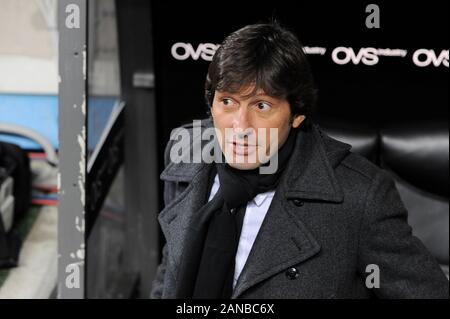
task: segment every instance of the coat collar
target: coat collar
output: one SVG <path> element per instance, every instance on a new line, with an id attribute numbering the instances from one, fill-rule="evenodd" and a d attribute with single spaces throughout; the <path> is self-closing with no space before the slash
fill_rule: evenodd
<path id="1" fill-rule="evenodd" d="M 300 131 L 297 137 L 296 146 L 294 152 L 286 170 L 283 181 L 286 199 L 294 199 L 315 200 L 339 203 L 343 201 L 343 193 L 334 173 L 334 169 L 343 159 L 348 153 L 351 147 L 350 145 L 339 142 L 327 136 L 317 125 L 313 125 L 312 129 L 308 131 Z"/>

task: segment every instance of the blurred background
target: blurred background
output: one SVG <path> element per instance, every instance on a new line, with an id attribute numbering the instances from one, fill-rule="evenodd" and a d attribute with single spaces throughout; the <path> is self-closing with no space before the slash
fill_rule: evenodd
<path id="1" fill-rule="evenodd" d="M 55 289 L 57 278 L 57 171 L 58 159 L 56 153 L 58 149 L 58 36 L 56 18 L 57 13 L 56 0 L 31 1 L 27 0 L 0 0 L 0 208 L 0 298 L 48 298 Z"/>
<path id="2" fill-rule="evenodd" d="M 11 196 L 18 203 L 32 203 L 3 218 L 3 234 L 0 227 L 0 247 L 17 247 L 16 260 L 0 271 L 0 298 L 19 296 L 33 298 L 64 297 L 67 288 L 61 265 L 73 259 L 81 261 L 83 270 L 79 296 L 90 298 L 147 298 L 164 243 L 157 221 L 157 214 L 163 207 L 163 184 L 158 178 L 163 169 L 163 152 L 172 128 L 206 116 L 203 89 L 207 68 L 215 49 L 228 34 L 248 24 L 266 22 L 274 18 L 295 32 L 305 46 L 319 92 L 319 102 L 313 117 L 331 136 L 352 145 L 354 150 L 392 174 L 409 214 L 409 221 L 414 231 L 436 258 L 448 277 L 448 186 L 449 24 L 448 2 L 443 1 L 395 2 L 376 1 L 380 13 L 379 28 L 370 28 L 366 23 L 368 2 L 278 1 L 261 5 L 232 1 L 217 5 L 202 1 L 98 0 L 69 2 L 79 4 L 81 9 L 81 28 L 77 33 L 63 29 L 68 1 L 22 0 L 0 0 L 0 140 L 18 146 L 24 153 L 8 146 L 8 157 L 22 158 L 23 167 L 29 167 L 30 177 L 15 177 L 15 181 L 30 185 L 29 202 L 26 195 L 5 186 L 1 203 L 11 212 Z M 59 203 L 60 211 L 56 209 L 57 173 L 60 159 L 59 144 L 75 115 L 66 111 L 78 112 L 86 127 L 86 186 L 82 203 L 82 237 L 71 237 L 70 233 L 78 224 L 66 222 L 57 224 L 57 215 L 71 217 L 70 204 Z M 27 268 L 35 275 L 39 293 L 23 293 L 20 284 Z M 81 255 L 59 244 L 59 276 L 56 269 L 56 243 L 74 239 L 80 247 Z M 37 240 L 49 250 L 38 249 L 36 255 L 27 257 L 27 241 L 32 242 L 35 228 Z M 73 94 L 86 97 L 86 113 L 66 101 Z M 60 74 L 71 71 L 74 60 L 79 61 L 80 74 L 76 80 Z M 5 185 L 12 185 L 8 178 L 13 173 L 4 173 L 0 180 Z M 80 41 L 85 45 L 83 54 L 73 44 Z M 5 169 L 23 172 L 25 168 L 12 169 L 0 161 Z M 66 194 L 58 200 L 67 200 L 70 189 L 63 188 Z M 4 260 L 10 260 L 14 253 L 4 253 Z M 39 217 L 43 220 L 44 229 L 39 228 Z M 67 180 L 62 169 L 61 183 Z M 38 264 L 42 274 L 33 270 Z"/>

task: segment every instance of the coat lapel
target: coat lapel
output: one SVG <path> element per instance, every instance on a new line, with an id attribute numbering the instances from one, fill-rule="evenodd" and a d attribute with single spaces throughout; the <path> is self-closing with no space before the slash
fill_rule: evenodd
<path id="1" fill-rule="evenodd" d="M 232 298 L 238 298 L 244 291 L 262 281 L 288 268 L 288 267 L 306 260 L 318 253 L 321 247 L 311 234 L 301 222 L 291 217 L 283 202 L 283 196 L 278 192 L 274 197 L 271 205 L 255 241 L 243 270 L 239 278 L 233 293 Z"/>

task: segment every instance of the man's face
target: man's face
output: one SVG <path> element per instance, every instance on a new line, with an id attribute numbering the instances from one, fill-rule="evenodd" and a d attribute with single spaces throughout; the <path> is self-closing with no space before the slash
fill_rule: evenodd
<path id="1" fill-rule="evenodd" d="M 228 164 L 237 169 L 247 170 L 256 168 L 269 159 L 285 142 L 291 128 L 297 128 L 305 118 L 303 115 L 297 115 L 291 122 L 291 115 L 289 103 L 286 99 L 275 98 L 267 95 L 260 89 L 254 95 L 249 94 L 254 90 L 254 86 L 250 85 L 245 87 L 236 93 L 232 93 L 216 90 L 211 111 L 220 146 Z"/>

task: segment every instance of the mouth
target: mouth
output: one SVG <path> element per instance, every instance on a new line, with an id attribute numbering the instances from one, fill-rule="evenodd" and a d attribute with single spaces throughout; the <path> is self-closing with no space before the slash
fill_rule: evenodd
<path id="1" fill-rule="evenodd" d="M 228 144 L 233 153 L 237 155 L 244 156 L 251 154 L 256 151 L 257 147 L 257 145 L 244 143 L 232 142 L 228 142 Z"/>

